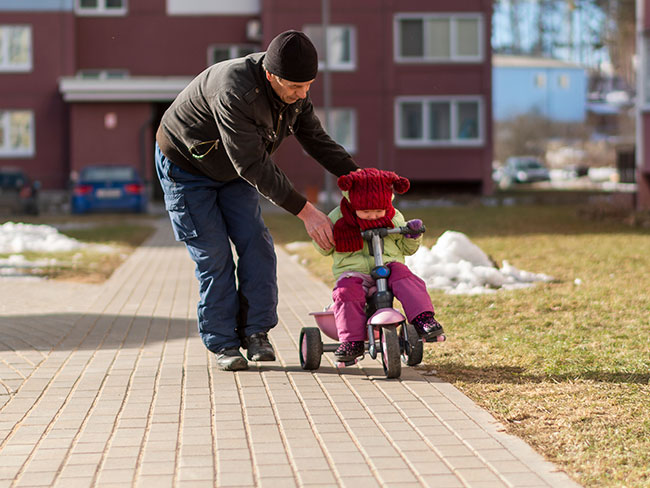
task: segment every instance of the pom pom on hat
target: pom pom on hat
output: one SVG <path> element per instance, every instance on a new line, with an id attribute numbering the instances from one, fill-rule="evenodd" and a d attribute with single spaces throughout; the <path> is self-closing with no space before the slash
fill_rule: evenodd
<path id="1" fill-rule="evenodd" d="M 365 168 L 339 177 L 337 182 L 340 189 L 344 191 L 348 191 L 348 199 L 352 208 L 356 210 L 387 209 L 392 208 L 392 202 L 393 192 L 401 194 L 405 193 L 410 187 L 410 183 L 408 179 L 400 176 L 393 172 L 380 170 L 373 168 Z"/>

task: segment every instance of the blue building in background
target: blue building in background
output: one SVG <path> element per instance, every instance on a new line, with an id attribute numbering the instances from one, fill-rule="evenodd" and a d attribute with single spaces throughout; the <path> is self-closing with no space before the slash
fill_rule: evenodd
<path id="1" fill-rule="evenodd" d="M 502 122 L 520 115 L 533 113 L 558 122 L 584 122 L 586 118 L 587 76 L 585 69 L 577 65 L 553 59 L 503 55 L 493 55 L 493 116 L 496 121 Z"/>

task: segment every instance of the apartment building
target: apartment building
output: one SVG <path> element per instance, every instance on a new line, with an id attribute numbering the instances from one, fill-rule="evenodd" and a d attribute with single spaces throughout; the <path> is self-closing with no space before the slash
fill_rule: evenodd
<path id="1" fill-rule="evenodd" d="M 434 191 L 468 191 L 483 194 L 491 192 L 492 126 L 490 35 L 491 1 L 413 0 L 328 0 L 307 2 L 299 0 L 51 0 L 0 0 L 0 166 L 21 166 L 46 189 L 65 189 L 72 173 L 94 163 L 127 163 L 137 167 L 147 179 L 154 182 L 153 157 L 154 134 L 163 111 L 192 77 L 214 62 L 263 49 L 277 33 L 291 28 L 305 31 L 314 41 L 322 56 L 322 68 L 310 94 L 331 135 L 349 150 L 360 165 L 396 171 L 412 180 L 414 187 Z M 273 157 L 300 190 L 312 199 L 325 184 L 324 171 L 293 141 L 286 142 Z M 324 30 L 324 7 L 328 21 Z"/>

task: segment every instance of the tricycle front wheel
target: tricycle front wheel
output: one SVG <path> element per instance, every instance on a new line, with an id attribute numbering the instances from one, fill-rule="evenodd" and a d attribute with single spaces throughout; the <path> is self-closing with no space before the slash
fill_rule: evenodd
<path id="1" fill-rule="evenodd" d="M 387 378 L 397 378 L 401 375 L 400 348 L 399 340 L 396 327 L 392 326 L 393 327 L 381 327 L 381 337 L 380 341 L 381 345 L 382 361 L 384 372 Z"/>
<path id="2" fill-rule="evenodd" d="M 303 370 L 315 370 L 319 368 L 321 361 L 321 357 L 323 353 L 323 345 L 319 329 L 314 327 L 305 327 L 301 329 L 299 341 L 299 349 L 300 363 Z"/>

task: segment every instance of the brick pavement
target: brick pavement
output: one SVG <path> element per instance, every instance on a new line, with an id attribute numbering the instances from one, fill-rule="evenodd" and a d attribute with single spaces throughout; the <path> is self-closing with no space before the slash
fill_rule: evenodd
<path id="1" fill-rule="evenodd" d="M 158 232 L 140 248 L 102 285 L 0 281 L 0 487 L 252 487 L 335 486 L 372 487 L 578 487 L 520 440 L 505 434 L 499 423 L 449 384 L 404 366 L 400 380 L 384 379 L 380 362 L 368 358 L 340 374 L 327 353 L 317 373 L 301 371 L 296 345 L 301 326 L 313 324 L 309 312 L 319 310 L 329 301 L 330 291 L 279 249 L 280 322 L 270 335 L 279 355 L 275 363 L 252 363 L 249 371 L 230 373 L 217 370 L 213 356 L 206 351 L 196 333 L 195 305 L 198 292 L 192 264 L 183 246 L 173 242 L 167 220 L 162 220 Z"/>

